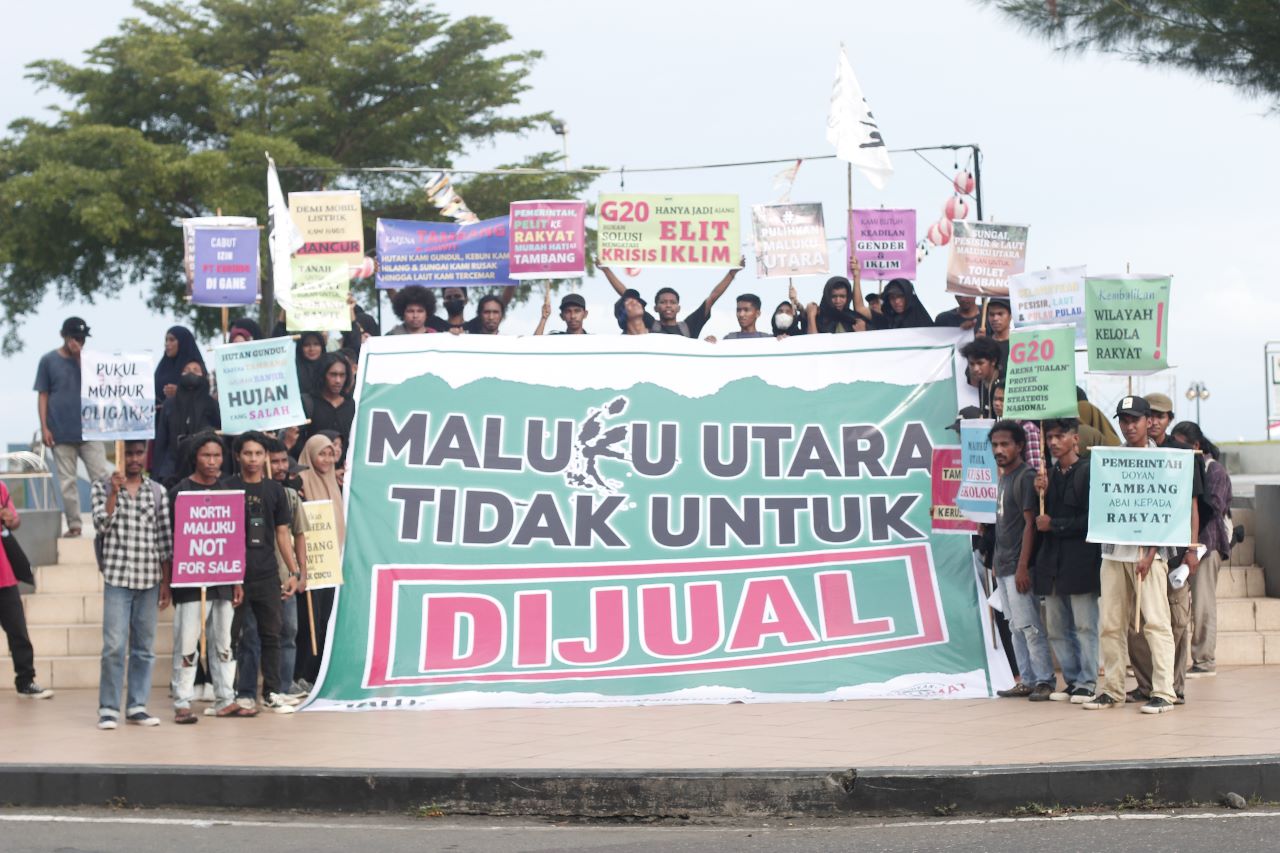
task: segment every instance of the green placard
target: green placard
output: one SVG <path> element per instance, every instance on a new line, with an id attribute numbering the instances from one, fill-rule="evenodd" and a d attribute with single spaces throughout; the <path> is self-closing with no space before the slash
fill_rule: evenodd
<path id="1" fill-rule="evenodd" d="M 1086 277 L 1086 308 L 1088 367 L 1089 372 L 1137 375 L 1157 372 L 1168 367 L 1170 277 L 1147 275 Z"/>
<path id="2" fill-rule="evenodd" d="M 1034 420 L 1078 416 L 1074 343 L 1076 327 L 1061 325 L 1013 331 L 1010 336 L 1010 352 L 1005 383 L 1004 417 L 1021 420 Z"/>

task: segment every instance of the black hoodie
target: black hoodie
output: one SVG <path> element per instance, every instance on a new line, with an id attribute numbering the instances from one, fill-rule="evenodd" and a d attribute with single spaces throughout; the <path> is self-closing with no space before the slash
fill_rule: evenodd
<path id="1" fill-rule="evenodd" d="M 889 282 L 882 291 L 881 314 L 873 315 L 872 326 L 873 330 L 934 327 L 933 319 L 916 296 L 913 284 L 909 280 L 898 278 Z M 893 309 L 890 295 L 892 290 L 900 290 L 904 295 L 906 300 L 903 313 L 899 314 Z"/>

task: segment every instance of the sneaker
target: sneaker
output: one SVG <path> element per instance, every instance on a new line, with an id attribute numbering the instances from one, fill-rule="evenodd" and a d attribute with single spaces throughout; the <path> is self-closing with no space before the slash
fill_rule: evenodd
<path id="1" fill-rule="evenodd" d="M 1054 691 L 1052 685 L 1045 683 L 1039 683 L 1028 696 L 1028 700 L 1032 702 L 1049 702 Z"/>
<path id="2" fill-rule="evenodd" d="M 1068 684 L 1060 691 L 1055 691 L 1050 694 L 1049 699 L 1056 702 L 1069 701 L 1072 694 L 1073 686 Z"/>
<path id="3" fill-rule="evenodd" d="M 1209 665 L 1195 664 L 1189 668 L 1185 674 L 1187 678 L 1208 678 L 1216 676 L 1216 669 Z"/>
<path id="4" fill-rule="evenodd" d="M 300 678 L 295 681 L 300 690 L 308 694 L 314 690 L 314 684 L 304 678 Z"/>
<path id="5" fill-rule="evenodd" d="M 1160 697 L 1153 697 L 1141 707 L 1140 712 L 1146 714 L 1161 714 L 1170 711 L 1174 708 L 1174 704 Z"/>
<path id="6" fill-rule="evenodd" d="M 1084 704 L 1094 699 L 1095 693 L 1084 687 L 1073 687 L 1070 692 L 1070 702 L 1073 704 Z"/>
<path id="7" fill-rule="evenodd" d="M 1144 703 L 1150 698 L 1147 694 L 1138 688 L 1126 692 L 1125 703 Z"/>
<path id="8" fill-rule="evenodd" d="M 54 693 L 53 689 L 47 689 L 41 688 L 36 682 L 32 682 L 17 689 L 18 697 L 36 699 L 47 699 L 53 697 Z"/>
<path id="9" fill-rule="evenodd" d="M 285 695 L 291 698 L 300 700 L 304 698 L 309 694 L 309 690 L 297 681 L 295 681 L 290 686 L 287 693 Z"/>
<path id="10" fill-rule="evenodd" d="M 1029 685 L 1019 682 L 1009 689 L 997 691 L 996 695 L 1001 698 L 1024 698 L 1030 696 L 1034 690 Z"/>
<path id="11" fill-rule="evenodd" d="M 266 708 L 278 714 L 291 714 L 295 712 L 298 701 L 289 698 L 276 693 L 270 693 L 266 698 L 262 704 Z"/>
<path id="12" fill-rule="evenodd" d="M 159 718 L 153 716 L 142 709 L 126 716 L 126 721 L 130 724 L 148 727 L 158 726 L 160 722 Z"/>
<path id="13" fill-rule="evenodd" d="M 1108 694 L 1104 693 L 1100 693 L 1090 700 L 1082 703 L 1083 710 L 1109 710 L 1117 707 L 1120 703 Z"/>
<path id="14" fill-rule="evenodd" d="M 113 730 L 117 728 L 117 718 L 103 715 L 98 718 L 97 728 L 101 730 Z"/>
<path id="15" fill-rule="evenodd" d="M 1186 700 L 1184 694 L 1176 694 L 1174 703 L 1173 704 L 1178 706 L 1186 704 Z"/>

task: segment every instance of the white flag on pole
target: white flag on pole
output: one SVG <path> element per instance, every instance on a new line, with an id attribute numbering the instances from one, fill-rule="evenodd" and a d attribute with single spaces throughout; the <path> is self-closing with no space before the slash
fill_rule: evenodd
<path id="1" fill-rule="evenodd" d="M 268 206 L 269 248 L 272 267 L 272 276 L 274 299 L 287 311 L 291 309 L 291 295 L 293 280 L 290 256 L 304 245 L 304 237 L 292 219 L 279 180 L 274 160 L 267 154 L 268 165 L 267 184 Z"/>
<path id="2" fill-rule="evenodd" d="M 884 189 L 888 178 L 894 173 L 888 151 L 867 101 L 850 65 L 845 48 L 841 45 L 829 109 L 827 140 L 836 147 L 837 157 L 856 166 L 876 189 Z"/>

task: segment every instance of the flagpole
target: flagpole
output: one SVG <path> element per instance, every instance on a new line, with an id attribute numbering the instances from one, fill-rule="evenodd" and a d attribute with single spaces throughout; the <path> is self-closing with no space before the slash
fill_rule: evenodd
<path id="1" fill-rule="evenodd" d="M 847 253 L 848 267 L 847 273 L 852 281 L 853 275 L 853 265 L 855 257 L 856 233 L 852 213 L 853 209 L 852 180 L 852 163 L 847 163 L 847 231 L 848 249 Z"/>

